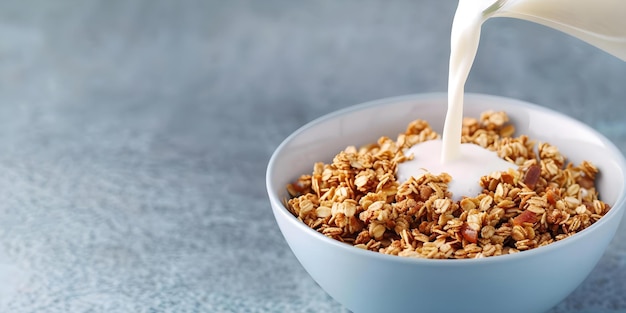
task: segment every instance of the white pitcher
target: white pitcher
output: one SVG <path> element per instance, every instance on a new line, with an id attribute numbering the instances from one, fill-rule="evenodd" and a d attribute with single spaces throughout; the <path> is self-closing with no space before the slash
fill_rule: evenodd
<path id="1" fill-rule="evenodd" d="M 589 43 L 621 59 L 626 61 L 626 0 L 498 0 L 483 11 L 484 19 L 495 17 L 511 17 L 531 21 L 559 30 Z M 460 0 L 464 1 L 475 1 L 473 0 Z"/>

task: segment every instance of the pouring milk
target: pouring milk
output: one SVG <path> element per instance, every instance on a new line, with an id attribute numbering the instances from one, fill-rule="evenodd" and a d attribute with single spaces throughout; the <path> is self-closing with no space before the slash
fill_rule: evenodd
<path id="1" fill-rule="evenodd" d="M 496 171 L 504 171 L 517 166 L 499 158 L 495 153 L 473 144 L 461 144 L 464 86 L 478 49 L 482 22 L 491 17 L 510 17 L 524 19 L 549 26 L 577 37 L 626 61 L 626 0 L 603 0 L 599 1 L 575 0 L 460 0 L 453 22 L 451 34 L 451 50 L 449 68 L 448 95 L 448 108 L 441 141 L 429 141 L 412 147 L 407 153 L 414 155 L 414 159 L 400 164 L 398 170 L 398 181 L 404 181 L 413 176 L 419 176 L 427 171 L 436 174 L 445 172 L 451 175 L 452 179 L 448 187 L 456 201 L 462 196 L 474 196 L 482 191 L 478 183 L 481 176 Z"/>

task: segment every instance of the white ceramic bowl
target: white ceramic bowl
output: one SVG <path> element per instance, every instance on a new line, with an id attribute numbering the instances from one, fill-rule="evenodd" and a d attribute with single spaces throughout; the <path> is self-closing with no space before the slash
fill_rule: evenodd
<path id="1" fill-rule="evenodd" d="M 304 126 L 292 134 L 276 149 L 268 165 L 266 183 L 274 215 L 287 242 L 298 260 L 315 281 L 332 297 L 355 313 L 370 312 L 544 312 L 561 301 L 583 281 L 598 262 L 618 227 L 624 212 L 626 165 L 623 155 L 609 140 L 586 125 L 562 114 L 539 106 L 507 98 L 472 94 L 466 96 L 464 115 L 478 117 L 481 112 L 491 109 L 506 111 L 515 125 L 518 133 L 556 145 L 569 160 L 577 163 L 589 159 L 599 168 L 598 187 L 601 199 L 611 205 L 612 209 L 602 218 L 590 227 L 571 237 L 546 246 L 512 255 L 465 260 L 437 260 L 417 259 L 386 255 L 359 249 L 326 237 L 306 226 L 289 213 L 280 200 L 289 197 L 284 187 L 304 173 L 311 173 L 314 161 L 330 162 L 334 155 L 349 145 L 357 145 L 374 142 L 383 134 L 395 138 L 411 120 L 418 118 L 427 120 L 435 130 L 441 133 L 446 109 L 446 93 L 407 96 L 375 101 L 352 107 L 324 116 Z"/>

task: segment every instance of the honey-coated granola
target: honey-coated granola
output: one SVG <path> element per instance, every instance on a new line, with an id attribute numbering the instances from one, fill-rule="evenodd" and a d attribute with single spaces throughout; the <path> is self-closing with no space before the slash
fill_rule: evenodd
<path id="1" fill-rule="evenodd" d="M 453 201 L 447 185 L 452 179 L 448 174 L 435 175 L 428 173 L 401 183 L 396 180 L 397 164 L 414 157 L 404 153 L 407 149 L 418 143 L 439 138 L 425 120 L 415 120 L 394 140 L 382 136 L 377 142 L 358 148 L 351 146 L 338 153 L 330 164 L 315 163 L 311 175 L 303 175 L 295 182 L 287 186 L 291 198 L 285 201 L 290 212 L 308 226 L 329 237 L 361 248 L 382 253 L 409 257 L 447 259 L 476 258 L 509 254 L 542 246 L 566 238 L 588 227 L 607 213 L 610 207 L 599 199 L 595 185 L 597 168 L 587 160 L 576 166 L 568 162 L 556 147 L 546 143 L 536 143 L 524 135 L 513 137 L 514 129 L 505 113 L 489 111 L 482 114 L 479 119 L 466 117 L 463 121 L 462 142 L 473 143 L 497 152 L 498 156 L 517 165 L 517 169 L 487 174 L 479 180 L 484 192 L 474 197 L 464 197 L 459 201 Z"/>

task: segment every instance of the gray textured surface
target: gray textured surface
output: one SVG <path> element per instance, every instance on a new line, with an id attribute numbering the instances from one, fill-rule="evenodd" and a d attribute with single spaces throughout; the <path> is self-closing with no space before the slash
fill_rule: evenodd
<path id="1" fill-rule="evenodd" d="M 0 1 L 0 201 L 0 312 L 346 312 L 307 276 L 287 247 L 274 222 L 265 193 L 264 170 L 273 149 L 293 130 L 320 115 L 363 101 L 403 94 L 446 90 L 449 30 L 456 2 L 432 0 L 211 1 L 117 0 L 4 1 Z M 626 151 L 626 64 L 576 40 L 540 26 L 513 20 L 492 20 L 485 25 L 481 49 L 466 90 L 525 99 L 566 112 L 600 130 Z M 626 312 L 626 228 L 623 224 L 608 253 L 583 285 L 551 312 Z"/>

